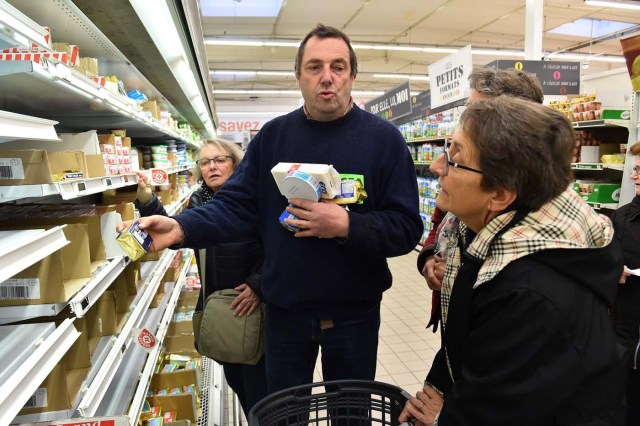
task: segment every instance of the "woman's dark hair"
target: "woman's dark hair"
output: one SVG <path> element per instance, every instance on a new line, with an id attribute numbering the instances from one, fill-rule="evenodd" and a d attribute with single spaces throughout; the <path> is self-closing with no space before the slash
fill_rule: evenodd
<path id="1" fill-rule="evenodd" d="M 562 113 L 543 105 L 511 96 L 502 95 L 492 98 L 488 98 L 469 104 L 461 117 L 461 127 L 467 137 L 474 143 L 478 153 L 478 163 L 483 173 L 481 186 L 488 191 L 503 188 L 512 191 L 518 196 L 512 208 L 522 207 L 535 211 L 567 189 L 572 180 L 571 157 L 575 142 L 574 132 L 570 123 Z"/>
<path id="2" fill-rule="evenodd" d="M 347 44 L 349 52 L 351 73 L 351 77 L 355 77 L 357 74 L 357 66 L 358 66 L 356 54 L 351 45 L 349 37 L 342 31 L 334 27 L 318 24 L 314 29 L 307 34 L 301 43 L 298 49 L 297 55 L 295 60 L 294 69 L 296 76 L 300 76 L 300 68 L 306 45 L 309 39 L 316 37 L 321 39 L 330 38 L 342 39 Z"/>

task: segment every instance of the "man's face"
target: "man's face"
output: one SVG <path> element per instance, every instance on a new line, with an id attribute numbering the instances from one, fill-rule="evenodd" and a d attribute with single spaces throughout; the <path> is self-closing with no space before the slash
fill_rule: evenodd
<path id="1" fill-rule="evenodd" d="M 296 78 L 304 99 L 307 110 L 313 119 L 320 121 L 330 121 L 339 118 L 344 114 L 348 107 L 355 78 L 351 76 L 351 72 L 348 45 L 340 38 L 327 38 L 321 39 L 313 36 L 306 44 L 304 53 L 300 63 L 299 74 Z"/>

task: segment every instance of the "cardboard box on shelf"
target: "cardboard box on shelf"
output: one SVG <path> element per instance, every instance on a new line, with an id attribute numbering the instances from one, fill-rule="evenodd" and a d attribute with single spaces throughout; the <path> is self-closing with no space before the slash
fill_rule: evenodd
<path id="1" fill-rule="evenodd" d="M 143 102 L 141 105 L 143 109 L 151 112 L 151 116 L 157 120 L 161 119 L 160 118 L 159 109 L 156 101 L 154 100 L 149 100 L 151 101 Z"/>
<path id="2" fill-rule="evenodd" d="M 108 175 L 107 170 L 105 166 L 104 159 L 102 154 L 95 154 L 93 155 L 86 155 L 87 169 L 89 178 L 93 178 L 104 177 Z"/>
<path id="3" fill-rule="evenodd" d="M 50 303 L 61 303 L 66 302 L 85 285 L 92 275 L 87 230 L 86 224 L 69 224 L 64 229 L 64 233 L 70 244 L 39 261 L 2 283 L 3 292 L 0 296 L 0 306 L 15 306 Z"/>
<path id="4" fill-rule="evenodd" d="M 195 307 L 199 296 L 199 291 L 187 291 L 183 290 L 180 295 L 178 301 L 178 306 L 183 307 Z"/>
<path id="5" fill-rule="evenodd" d="M 164 342 L 163 342 L 166 349 L 166 353 L 185 354 L 195 358 L 201 357 L 195 349 L 193 336 L 185 335 L 180 335 L 178 336 L 166 336 Z"/>
<path id="6" fill-rule="evenodd" d="M 169 325 L 166 336 L 176 336 L 189 335 L 193 337 L 194 332 L 193 327 L 193 321 L 183 321 L 179 322 L 171 322 Z"/>
<path id="7" fill-rule="evenodd" d="M 0 164 L 3 168 L 5 178 L 0 179 L 0 185 L 15 185 L 48 184 L 57 181 L 78 178 L 83 178 L 87 176 L 87 168 L 84 154 L 79 151 L 57 152 L 48 152 L 44 150 L 2 150 L 0 154 Z"/>
<path id="8" fill-rule="evenodd" d="M 152 406 L 158 406 L 162 407 L 163 412 L 170 411 L 176 412 L 176 420 L 188 420 L 194 423 L 198 417 L 196 405 L 196 396 L 191 394 L 179 394 L 177 395 L 153 396 L 148 398 L 148 400 Z"/>

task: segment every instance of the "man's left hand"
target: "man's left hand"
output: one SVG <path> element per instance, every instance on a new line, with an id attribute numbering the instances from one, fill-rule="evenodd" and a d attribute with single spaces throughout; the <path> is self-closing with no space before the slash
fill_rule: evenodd
<path id="1" fill-rule="evenodd" d="M 286 208 L 288 212 L 299 218 L 297 219 L 286 219 L 285 222 L 300 229 L 294 234 L 297 237 L 338 238 L 347 238 L 349 229 L 349 216 L 347 211 L 342 207 L 329 201 L 323 200 L 317 202 L 301 199 L 289 199 L 289 203 L 293 205 Z"/>

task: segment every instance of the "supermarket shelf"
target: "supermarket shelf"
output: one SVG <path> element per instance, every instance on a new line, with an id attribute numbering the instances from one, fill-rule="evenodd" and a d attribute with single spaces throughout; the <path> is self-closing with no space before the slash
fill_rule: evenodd
<path id="1" fill-rule="evenodd" d="M 152 376 L 154 372 L 159 353 L 162 345 L 157 345 L 150 353 L 140 376 L 139 382 L 127 415 L 131 424 L 137 424 L 142 410 L 142 406 L 146 398 L 149 385 Z M 174 287 L 157 330 L 155 333 L 156 338 L 159 342 L 163 341 L 172 318 L 187 273 L 191 265 L 191 260 L 193 256 L 193 251 L 189 251 L 190 255 L 185 258 L 184 264 L 179 277 Z"/>
<path id="2" fill-rule="evenodd" d="M 571 167 L 575 170 L 607 170 L 605 169 L 623 171 L 624 167 L 624 164 L 617 164 L 595 163 L 572 163 Z"/>
<path id="3" fill-rule="evenodd" d="M 198 185 L 194 185 L 194 187 L 190 188 L 185 194 L 180 197 L 180 199 L 173 203 L 169 206 L 165 208 L 166 211 L 169 216 L 174 216 L 179 209 L 190 197 L 198 188 Z"/>
<path id="4" fill-rule="evenodd" d="M 433 161 L 414 161 L 414 165 L 419 166 L 429 166 L 434 163 L 433 162 Z"/>
<path id="5" fill-rule="evenodd" d="M 0 110 L 0 143 L 15 140 L 23 139 L 47 141 L 60 142 L 54 127 L 58 122 L 20 114 L 17 114 Z"/>
<path id="6" fill-rule="evenodd" d="M 114 128 L 127 128 L 127 136 L 136 137 L 172 138 L 193 144 L 171 128 L 145 115 L 132 100 L 122 95 L 111 92 L 68 66 L 53 59 L 42 58 L 40 63 L 28 61 L 0 61 L 0 89 L 3 93 L 4 103 L 12 105 L 12 111 L 23 114 L 39 116 L 60 122 L 60 127 L 72 131 L 81 131 Z M 57 115 L 63 111 L 65 115 Z"/>
<path id="7" fill-rule="evenodd" d="M 11 277 L 44 258 L 52 253 L 69 244 L 63 232 L 63 226 L 58 226 L 47 230 L 38 229 L 32 230 L 0 231 L 0 283 Z"/>
<path id="8" fill-rule="evenodd" d="M 129 258 L 119 257 L 104 262 L 93 274 L 92 278 L 88 280 L 86 284 L 73 298 L 66 302 L 49 304 L 25 305 L 0 307 L 0 324 L 5 324 L 37 317 L 57 315 L 69 305 L 73 313 L 78 317 L 82 317 L 123 270 L 129 262 Z"/>
<path id="9" fill-rule="evenodd" d="M 203 118 L 193 106 L 192 94 L 185 93 L 180 77 L 171 72 L 171 66 L 166 63 L 132 4 L 127 0 L 114 0 L 103 4 L 92 0 L 40 0 L 36 2 L 27 2 L 19 0 L 7 0 L 29 17 L 39 22 L 45 22 L 55 34 L 61 33 L 65 35 L 65 39 L 79 46 L 81 56 L 99 58 L 101 75 L 115 75 L 123 81 L 126 92 L 136 89 L 146 94 L 147 98 L 157 100 L 161 108 L 170 110 L 176 119 L 182 118 L 189 122 L 199 131 L 207 130 Z M 133 137 L 157 137 L 138 133 L 128 125 L 105 124 L 101 128 L 127 128 L 127 135 Z M 173 20 L 179 33 L 188 30 L 178 18 Z M 204 94 L 205 105 L 209 102 L 206 95 L 207 89 L 203 83 L 201 90 Z M 207 118 L 211 121 L 211 115 L 207 113 Z M 119 24 L 114 26 L 114 18 Z M 129 41 L 136 40 L 136 44 Z"/>
<path id="10" fill-rule="evenodd" d="M 407 144 L 420 143 L 443 141 L 447 139 L 451 139 L 453 135 L 446 135 L 442 136 L 434 137 L 423 138 L 419 138 L 408 140 L 407 139 Z"/>
<path id="11" fill-rule="evenodd" d="M 32 43 L 36 43 L 40 49 L 49 50 L 48 44 L 45 39 L 46 30 L 12 6 L 4 1 L 0 1 L 0 49 L 13 48 L 13 47 L 22 48 L 30 48 Z"/>
<path id="12" fill-rule="evenodd" d="M 152 273 L 147 278 L 132 304 L 129 316 L 116 339 L 111 342 L 112 345 L 102 364 L 96 367 L 98 372 L 88 374 L 94 377 L 91 383 L 87 385 L 80 397 L 81 399 L 77 409 L 81 416 L 94 416 L 122 361 L 133 340 L 132 330 L 140 325 L 154 297 L 162 279 L 175 254 L 173 250 L 166 250 L 162 257 L 157 261 Z"/>
<path id="13" fill-rule="evenodd" d="M 71 309 L 75 316 L 79 318 L 83 317 L 114 281 L 124 270 L 131 260 L 127 257 L 121 256 L 110 260 L 98 269 L 91 281 L 72 298 L 69 304 Z"/>
<path id="14" fill-rule="evenodd" d="M 573 128 L 580 129 L 596 128 L 607 127 L 622 127 L 629 128 L 630 124 L 631 124 L 630 120 L 600 119 L 602 120 L 593 120 L 572 122 Z"/>
<path id="15" fill-rule="evenodd" d="M 76 330 L 71 319 L 66 319 L 56 328 L 53 323 L 45 324 L 29 324 L 0 327 L 0 359 L 4 369 L 0 386 L 0 424 L 9 424 L 15 417 L 34 392 L 72 345 L 81 333 Z"/>

